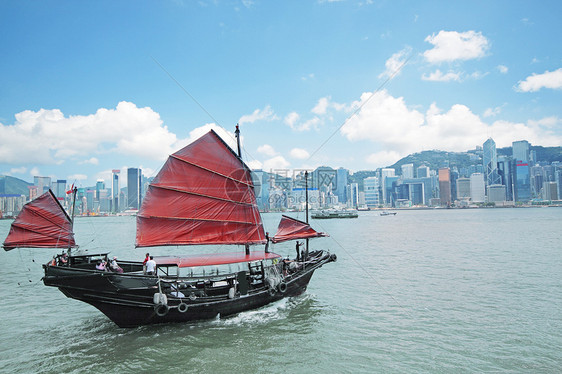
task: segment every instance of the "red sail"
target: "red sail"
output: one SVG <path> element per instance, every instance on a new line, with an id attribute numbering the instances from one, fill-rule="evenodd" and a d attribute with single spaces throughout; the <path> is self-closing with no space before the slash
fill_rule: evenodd
<path id="1" fill-rule="evenodd" d="M 278 243 L 290 240 L 306 239 L 307 238 L 323 237 L 330 236 L 327 234 L 322 232 L 318 232 L 311 228 L 309 224 L 293 218 L 283 215 L 278 227 L 278 231 L 272 239 L 272 243 Z"/>
<path id="2" fill-rule="evenodd" d="M 262 221 L 257 206 L 250 170 L 212 129 L 199 139 L 170 156 L 149 187 L 137 217 L 136 247 L 172 245 L 219 244 L 262 244 L 266 242 Z"/>
<path id="3" fill-rule="evenodd" d="M 57 200 L 51 189 L 39 197 L 25 205 L 20 213 L 12 224 L 9 234 L 3 244 L 4 249 L 7 251 L 19 247 L 42 248 L 69 248 L 76 247 L 72 225 L 70 218 Z"/>

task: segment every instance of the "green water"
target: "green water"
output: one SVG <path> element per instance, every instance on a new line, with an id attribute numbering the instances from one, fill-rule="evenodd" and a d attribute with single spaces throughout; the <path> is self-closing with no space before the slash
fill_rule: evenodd
<path id="1" fill-rule="evenodd" d="M 427 373 L 484 372 L 559 373 L 562 362 L 562 208 L 533 208 L 526 209 L 439 210 L 401 211 L 395 216 L 382 217 L 376 212 L 362 212 L 358 219 L 310 221 L 316 229 L 330 233 L 331 237 L 311 241 L 313 247 L 326 248 L 338 255 L 338 262 L 329 264 L 316 272 L 306 294 L 229 318 L 203 322 L 120 329 L 89 305 L 67 298 L 56 289 L 43 286 L 41 264 L 52 256 L 52 250 L 17 250 L 1 253 L 0 326 L 2 332 L 0 372 L 15 373 L 157 372 L 162 373 Z M 135 222 L 133 217 L 81 218 L 76 221 L 76 240 L 90 251 L 109 249 L 120 258 L 142 260 L 145 249 L 134 249 Z M 273 233 L 280 218 L 279 214 L 263 214 L 266 229 Z M 294 247 L 288 243 L 275 246 L 275 252 L 293 255 Z M 0 239 L 5 239 L 11 221 L 0 221 Z M 166 248 L 155 254 L 173 253 L 177 248 Z"/>

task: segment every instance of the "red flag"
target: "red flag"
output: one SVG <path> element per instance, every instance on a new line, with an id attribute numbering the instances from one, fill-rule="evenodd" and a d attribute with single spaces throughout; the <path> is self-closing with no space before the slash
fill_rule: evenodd
<path id="1" fill-rule="evenodd" d="M 74 188 L 74 183 L 73 183 L 70 189 L 71 190 L 66 191 L 66 194 L 71 194 L 73 192 Z"/>

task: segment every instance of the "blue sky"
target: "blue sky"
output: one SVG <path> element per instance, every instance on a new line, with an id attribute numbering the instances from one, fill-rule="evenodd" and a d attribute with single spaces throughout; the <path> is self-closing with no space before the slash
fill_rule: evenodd
<path id="1" fill-rule="evenodd" d="M 219 133 L 228 139 L 238 121 L 243 133 L 244 160 L 252 167 L 266 170 L 312 168 L 322 164 L 356 171 L 386 166 L 411 153 L 432 149 L 466 151 L 492 137 L 499 147 L 510 146 L 512 141 L 525 139 L 535 145 L 562 146 L 562 27 L 560 23 L 561 1 L 353 1 L 177 1 L 0 1 L 0 173 L 31 181 L 34 175 L 49 176 L 90 187 L 98 178 L 109 180 L 111 170 L 140 166 L 151 177 L 169 155 L 211 128 L 223 127 Z"/>

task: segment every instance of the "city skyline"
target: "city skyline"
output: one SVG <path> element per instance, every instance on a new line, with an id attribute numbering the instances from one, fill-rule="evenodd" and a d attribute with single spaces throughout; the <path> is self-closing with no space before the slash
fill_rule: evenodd
<path id="1" fill-rule="evenodd" d="M 552 1 L 536 3 L 506 1 L 453 4 L 437 2 L 320 1 L 284 4 L 245 0 L 233 1 L 139 3 L 131 2 L 62 3 L 51 1 L 36 3 L 0 3 L 0 27 L 3 32 L 3 58 L 0 62 L 0 174 L 29 180 L 36 176 L 51 176 L 84 186 L 93 186 L 99 178 L 109 183 L 113 169 L 141 168 L 146 176 L 153 177 L 167 156 L 214 127 L 231 145 L 235 123 L 241 124 L 245 160 L 251 168 L 313 169 L 324 164 L 354 170 L 375 170 L 412 153 L 433 149 L 462 152 L 493 138 L 498 149 L 524 139 L 535 145 L 562 146 L 562 51 L 553 46 L 562 35 L 558 20 L 562 4 Z"/>

